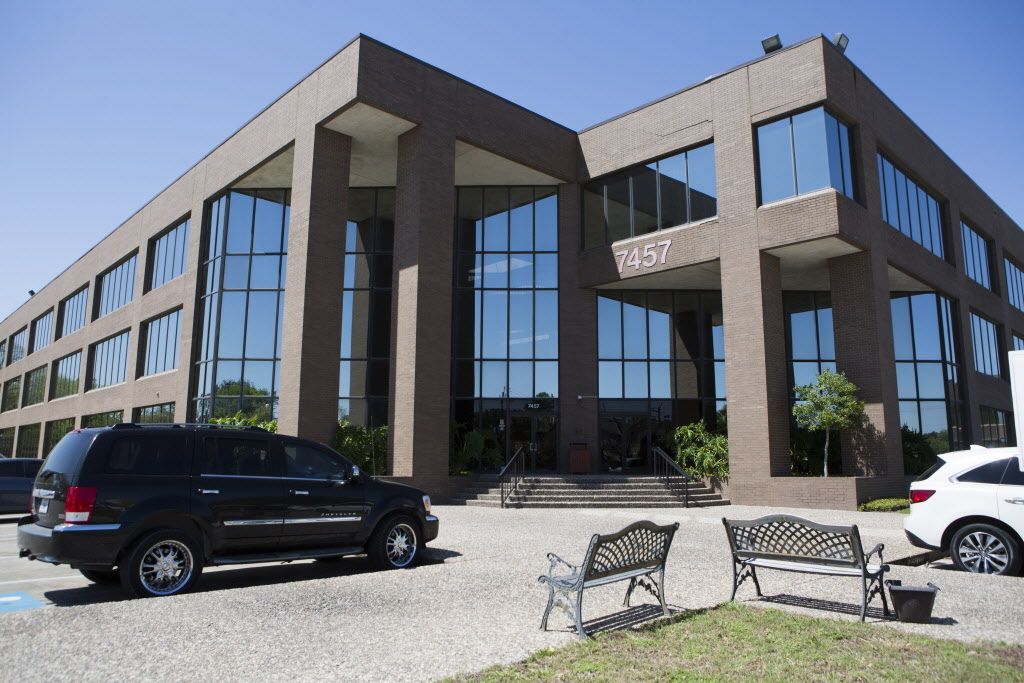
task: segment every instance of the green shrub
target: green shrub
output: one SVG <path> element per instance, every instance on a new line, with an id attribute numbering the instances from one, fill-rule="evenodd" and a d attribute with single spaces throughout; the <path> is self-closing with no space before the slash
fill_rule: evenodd
<path id="1" fill-rule="evenodd" d="M 365 472 L 373 476 L 378 476 L 386 473 L 388 426 L 369 427 L 352 424 L 347 420 L 343 419 L 338 422 L 334 437 L 331 442 L 331 447 L 343 455 Z"/>
<path id="2" fill-rule="evenodd" d="M 485 439 L 483 434 L 476 430 L 466 431 L 459 430 L 457 424 L 453 422 L 451 437 L 452 450 L 450 460 L 450 475 L 463 475 L 480 468 L 485 450 Z"/>
<path id="3" fill-rule="evenodd" d="M 675 430 L 676 459 L 680 466 L 696 478 L 708 478 L 712 477 L 727 478 L 729 473 L 728 440 L 725 435 L 709 431 L 703 422 L 697 422 L 687 425 L 681 426 Z"/>
<path id="4" fill-rule="evenodd" d="M 259 416 L 253 415 L 247 415 L 241 412 L 238 412 L 232 415 L 216 418 L 210 418 L 207 423 L 211 424 L 244 427 L 248 426 L 259 427 L 269 432 L 276 433 L 278 429 L 278 424 L 276 419 L 266 420 Z"/>
<path id="5" fill-rule="evenodd" d="M 876 512 L 888 512 L 908 510 L 910 505 L 909 499 L 905 498 L 881 498 L 868 501 L 858 506 L 859 511 Z"/>

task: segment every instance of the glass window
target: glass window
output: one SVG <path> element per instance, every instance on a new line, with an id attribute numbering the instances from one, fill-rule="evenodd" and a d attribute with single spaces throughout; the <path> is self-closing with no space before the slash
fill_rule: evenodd
<path id="1" fill-rule="evenodd" d="M 46 457 L 60 441 L 63 437 L 72 431 L 75 427 L 75 417 L 49 421 L 45 425 L 42 457 Z"/>
<path id="2" fill-rule="evenodd" d="M 25 357 L 28 347 L 28 328 L 24 327 L 13 334 L 8 341 L 9 351 L 8 360 L 7 364 L 10 365 L 19 360 Z"/>
<path id="3" fill-rule="evenodd" d="M 209 203 L 206 216 L 204 261 L 200 269 L 205 281 L 200 288 L 200 310 L 201 332 L 193 393 L 193 416 L 198 421 L 240 413 L 269 420 L 276 416 L 277 407 L 288 228 L 290 217 L 290 191 L 278 189 L 230 190 Z M 179 324 L 177 312 L 149 324 L 158 342 L 146 351 L 144 369 L 159 372 L 177 367 Z"/>
<path id="4" fill-rule="evenodd" d="M 106 474 L 132 476 L 186 476 L 189 472 L 190 458 L 186 457 L 185 440 L 184 436 L 171 434 L 159 436 L 135 436 L 117 439 L 111 446 L 107 458 L 105 470 Z"/>
<path id="5" fill-rule="evenodd" d="M 47 369 L 45 365 L 26 373 L 25 380 L 24 396 L 22 406 L 27 406 L 43 402 L 45 400 Z"/>
<path id="6" fill-rule="evenodd" d="M 906 474 L 920 474 L 933 464 L 938 454 L 960 449 L 964 444 L 963 402 L 958 377 L 958 355 L 956 351 L 956 322 L 950 299 L 935 293 L 892 293 L 891 298 L 892 321 L 897 364 L 897 380 L 905 470 Z"/>
<path id="7" fill-rule="evenodd" d="M 82 428 L 99 428 L 112 426 L 123 422 L 123 411 L 118 410 L 104 412 L 86 415 L 82 416 Z"/>
<path id="8" fill-rule="evenodd" d="M 88 382 L 85 390 L 93 390 L 126 382 L 127 363 L 129 348 L 130 331 L 126 330 L 124 332 L 90 346 Z"/>
<path id="9" fill-rule="evenodd" d="M 279 462 L 274 456 L 265 440 L 218 438 L 216 439 L 206 439 L 199 465 L 199 471 L 201 475 L 255 476 L 267 477 L 280 477 L 283 473 Z"/>
<path id="10" fill-rule="evenodd" d="M 1004 472 L 1010 463 L 1010 459 L 1000 459 L 972 469 L 958 476 L 957 480 L 961 482 L 989 484 L 1000 484 L 1002 480 Z"/>
<path id="11" fill-rule="evenodd" d="M 0 456 L 10 458 L 14 456 L 15 438 L 15 428 L 12 427 L 0 429 Z"/>
<path id="12" fill-rule="evenodd" d="M 77 351 L 54 362 L 52 375 L 51 400 L 73 395 L 78 393 L 81 373 L 81 352 Z"/>
<path id="13" fill-rule="evenodd" d="M 62 338 L 83 327 L 87 317 L 88 286 L 85 286 L 67 298 L 61 301 L 58 307 L 58 331 L 57 338 Z"/>
<path id="14" fill-rule="evenodd" d="M 145 376 L 177 369 L 178 359 L 179 323 L 181 310 L 179 309 L 143 324 L 143 331 L 145 342 L 145 346 L 142 371 L 140 376 Z"/>
<path id="15" fill-rule="evenodd" d="M 170 402 L 135 408 L 132 422 L 139 424 L 168 424 L 174 422 L 175 410 L 175 402 Z"/>
<path id="16" fill-rule="evenodd" d="M 717 197 L 714 143 L 704 145 L 617 172 L 613 175 L 587 183 L 583 189 L 583 245 L 587 248 L 714 217 L 717 213 Z M 538 249 L 551 248 L 553 245 L 538 245 Z"/>
<path id="17" fill-rule="evenodd" d="M 3 384 L 3 394 L 0 400 L 0 412 L 4 412 L 17 409 L 19 406 L 19 402 L 21 395 L 21 377 L 14 377 Z"/>
<path id="18" fill-rule="evenodd" d="M 882 197 L 883 219 L 891 226 L 927 249 L 940 258 L 945 259 L 944 240 L 938 201 L 901 170 L 879 152 L 877 156 L 881 172 L 880 183 Z"/>
<path id="19" fill-rule="evenodd" d="M 1008 258 L 1004 258 L 1004 267 L 1006 278 L 1007 297 L 1010 304 L 1019 311 L 1024 312 L 1024 271 Z"/>
<path id="20" fill-rule="evenodd" d="M 7 362 L 6 354 L 7 350 L 7 341 L 7 339 L 0 340 L 0 368 L 4 367 Z"/>
<path id="21" fill-rule="evenodd" d="M 321 449 L 302 444 L 284 444 L 286 476 L 291 477 L 315 479 L 343 480 L 348 477 L 349 467 L 340 455 Z"/>
<path id="22" fill-rule="evenodd" d="M 394 222 L 394 188 L 350 188 L 345 235 L 345 274 L 342 295 L 341 345 L 339 385 L 339 418 L 364 426 L 387 424 L 388 379 L 390 364 L 392 268 L 392 257 Z M 476 236 L 474 232 L 471 238 L 475 244 Z"/>
<path id="23" fill-rule="evenodd" d="M 155 289 L 180 276 L 185 270 L 188 246 L 189 219 L 185 219 L 149 241 L 149 274 L 147 291 Z"/>
<path id="24" fill-rule="evenodd" d="M 971 313 L 972 339 L 976 372 L 997 377 L 1003 376 L 1000 359 L 1001 336 L 1000 327 L 991 321 L 973 312 Z"/>
<path id="25" fill-rule="evenodd" d="M 38 422 L 34 424 L 22 425 L 18 428 L 17 435 L 17 445 L 15 457 L 24 458 L 38 458 L 40 444 L 41 426 Z"/>
<path id="26" fill-rule="evenodd" d="M 988 289 L 993 290 L 990 274 L 990 256 L 989 241 L 965 223 L 961 221 L 961 227 L 964 256 L 964 265 L 965 271 L 969 278 Z"/>
<path id="27" fill-rule="evenodd" d="M 1024 336 L 1019 335 L 1013 332 L 1012 337 L 1013 350 L 1017 351 L 1024 350 Z"/>
<path id="28" fill-rule="evenodd" d="M 113 311 L 119 309 L 133 300 L 137 254 L 133 254 L 104 273 L 98 278 L 95 319 L 104 316 Z"/>
<path id="29" fill-rule="evenodd" d="M 1021 470 L 1020 465 L 1019 458 L 1011 458 L 1008 466 L 1004 473 L 1001 485 L 1024 486 L 1024 471 Z"/>
<path id="30" fill-rule="evenodd" d="M 854 198 L 848 127 L 821 107 L 760 126 L 757 131 L 760 195 L 763 204 L 829 187 L 849 197 Z"/>
<path id="31" fill-rule="evenodd" d="M 48 346 L 52 342 L 53 328 L 53 309 L 51 309 L 31 322 L 31 354 Z"/>
<path id="32" fill-rule="evenodd" d="M 718 412 L 724 409 L 726 395 L 720 294 L 715 292 L 666 291 L 601 292 L 597 298 L 598 334 L 598 392 L 604 417 L 621 410 L 662 415 L 655 422 L 680 425 L 703 419 L 716 430 L 720 427 Z M 672 400 L 687 399 L 694 403 L 672 417 Z M 611 399 L 624 399 L 621 404 Z"/>
<path id="33" fill-rule="evenodd" d="M 452 419 L 455 426 L 453 449 L 467 431 L 478 431 L 485 437 L 483 460 L 503 463 L 507 457 L 505 435 L 513 410 L 525 410 L 528 404 L 547 413 L 558 410 L 556 403 L 532 399 L 553 399 L 558 397 L 558 207 L 556 187 L 457 187 L 456 246 L 453 304 Z M 629 202 L 627 182 L 625 206 L 628 212 Z"/>
<path id="34" fill-rule="evenodd" d="M 982 445 L 991 448 L 1012 446 L 1016 445 L 1014 430 L 1012 422 L 1012 414 L 1007 411 L 986 406 L 980 406 Z"/>

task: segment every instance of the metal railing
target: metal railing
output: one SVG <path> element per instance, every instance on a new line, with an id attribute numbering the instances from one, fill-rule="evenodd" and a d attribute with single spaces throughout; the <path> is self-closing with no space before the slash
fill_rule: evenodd
<path id="1" fill-rule="evenodd" d="M 525 477 L 525 454 L 523 446 L 519 446 L 509 461 L 507 462 L 498 475 L 501 491 L 501 508 L 507 507 L 507 500 L 516 490 Z"/>
<path id="2" fill-rule="evenodd" d="M 655 446 L 651 451 L 655 476 L 662 480 L 672 493 L 678 496 L 678 490 L 682 488 L 684 507 L 689 507 L 689 482 L 693 480 L 686 471 L 660 447 Z"/>

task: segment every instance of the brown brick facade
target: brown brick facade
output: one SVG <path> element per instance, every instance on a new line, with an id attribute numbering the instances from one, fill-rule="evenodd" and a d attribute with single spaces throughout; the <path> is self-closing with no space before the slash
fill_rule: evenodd
<path id="1" fill-rule="evenodd" d="M 559 469 L 566 470 L 569 443 L 586 442 L 598 467 L 597 302 L 598 288 L 705 288 L 722 290 L 731 470 L 728 492 L 734 502 L 850 508 L 866 498 L 904 491 L 890 303 L 893 272 L 939 290 L 955 302 L 968 437 L 980 440 L 980 405 L 1011 410 L 1008 382 L 974 372 L 969 317 L 972 309 L 1000 324 L 1003 347 L 1010 348 L 1012 331 L 1024 332 L 1024 315 L 1006 301 L 1003 254 L 1024 260 L 1024 232 L 862 73 L 822 37 L 812 38 L 578 133 L 361 35 L 254 118 L 0 323 L 3 340 L 88 282 L 92 299 L 98 275 L 134 249 L 140 254 L 134 302 L 0 370 L 0 383 L 80 349 L 86 357 L 90 345 L 124 329 L 132 331 L 127 383 L 0 413 L 0 429 L 118 409 L 129 419 L 135 407 L 175 401 L 177 420 L 188 419 L 200 322 L 195 318 L 205 210 L 209 200 L 282 155 L 290 154 L 292 199 L 279 408 L 280 430 L 327 441 L 337 414 L 343 231 L 349 185 L 396 186 L 396 202 L 389 395 L 389 472 L 444 497 L 463 480 L 447 476 L 451 380 L 455 189 L 458 184 L 547 184 L 559 187 Z M 650 242 L 648 235 L 582 251 L 580 186 L 589 179 L 714 140 L 719 211 L 713 219 L 656 233 L 673 242 L 663 264 L 619 273 L 615 252 Z M 865 430 L 844 436 L 843 478 L 790 477 L 789 383 L 783 310 L 784 292 L 806 288 L 832 293 L 837 363 L 860 388 L 869 416 Z M 827 189 L 759 206 L 756 164 L 756 125 L 822 103 L 851 127 L 856 199 Z M 949 262 L 942 261 L 883 222 L 875 154 L 880 148 L 941 201 Z M 181 306 L 178 370 L 137 380 L 138 342 L 144 321 Z M 192 217 L 184 276 L 143 294 L 149 239 L 183 217 Z M 964 275 L 959 223 L 964 216 L 992 240 L 995 292 L 986 291 Z"/>

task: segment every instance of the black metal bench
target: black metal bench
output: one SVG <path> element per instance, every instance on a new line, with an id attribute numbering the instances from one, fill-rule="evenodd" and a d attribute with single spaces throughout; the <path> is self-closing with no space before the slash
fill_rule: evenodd
<path id="1" fill-rule="evenodd" d="M 752 579 L 758 596 L 762 596 L 756 570 L 758 568 L 826 575 L 859 577 L 862 585 L 861 621 L 865 619 L 867 606 L 876 594 L 881 596 L 884 616 L 890 616 L 882 580 L 889 567 L 884 562 L 882 556 L 884 545 L 880 543 L 868 552 L 864 552 L 857 526 L 823 525 L 789 515 L 772 515 L 749 521 L 723 519 L 732 552 L 733 564 L 733 588 L 730 600 L 734 600 L 738 587 L 748 578 Z M 870 562 L 877 554 L 877 562 Z"/>
<path id="2" fill-rule="evenodd" d="M 548 586 L 549 596 L 540 627 L 546 631 L 548 618 L 553 607 L 557 605 L 574 621 L 577 635 L 582 639 L 587 638 L 582 621 L 582 598 L 584 589 L 628 580 L 629 584 L 623 604 L 628 607 L 632 593 L 637 586 L 642 587 L 659 600 L 664 615 L 669 616 L 664 589 L 665 566 L 671 542 L 679 524 L 660 526 L 648 521 L 639 521 L 614 534 L 593 536 L 583 561 L 577 568 L 551 552 L 547 555 L 550 565 L 548 573 L 537 580 Z M 569 569 L 568 574 L 554 575 L 555 571 L 559 564 Z"/>

